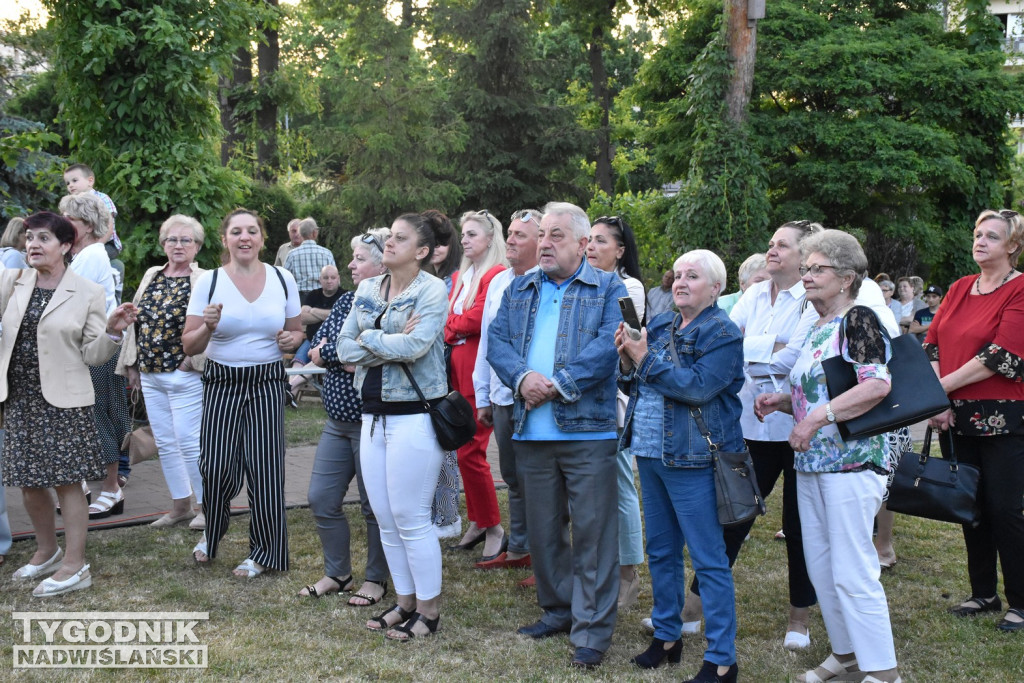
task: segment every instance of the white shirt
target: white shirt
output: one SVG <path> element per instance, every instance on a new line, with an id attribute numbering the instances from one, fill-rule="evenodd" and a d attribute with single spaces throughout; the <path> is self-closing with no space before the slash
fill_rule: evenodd
<path id="1" fill-rule="evenodd" d="M 102 243 L 93 243 L 83 249 L 74 256 L 69 267 L 75 273 L 102 286 L 105 294 L 106 314 L 108 318 L 117 306 L 115 291 L 115 285 L 114 272 L 104 246 Z"/>
<path id="2" fill-rule="evenodd" d="M 283 329 L 286 319 L 299 316 L 301 306 L 296 281 L 290 272 L 281 268 L 277 269 L 284 279 L 285 288 L 271 266 L 263 264 L 266 272 L 264 289 L 254 302 L 247 301 L 224 270 L 220 269 L 214 292 L 210 298 L 210 288 L 214 271 L 206 271 L 197 280 L 189 301 L 187 315 L 201 317 L 208 303 L 223 303 L 220 322 L 212 335 L 206 350 L 207 357 L 221 364 L 233 367 L 243 367 L 281 361 L 282 353 L 276 343 L 276 333 Z"/>
<path id="3" fill-rule="evenodd" d="M 508 406 L 513 404 L 514 400 L 513 392 L 501 382 L 486 360 L 489 326 L 496 316 L 505 290 L 517 276 L 510 267 L 494 276 L 488 287 L 481 322 L 481 336 L 473 373 L 473 381 L 477 409 L 494 405 Z M 537 266 L 526 271 L 525 276 L 537 270 Z"/>
<path id="4" fill-rule="evenodd" d="M 787 376 L 799 355 L 808 328 L 803 328 L 803 335 L 799 334 L 804 311 L 805 291 L 802 282 L 798 281 L 788 289 L 778 291 L 774 304 L 771 300 L 772 279 L 750 285 L 733 307 L 730 316 L 744 334 L 745 382 L 739 394 L 743 408 L 740 421 L 744 438 L 763 441 L 786 441 L 794 425 L 793 416 L 779 412 L 770 414 L 761 423 L 754 414 L 753 407 L 756 396 L 763 393 L 791 391 Z M 776 343 L 785 343 L 785 347 L 777 351 L 772 350 Z"/>

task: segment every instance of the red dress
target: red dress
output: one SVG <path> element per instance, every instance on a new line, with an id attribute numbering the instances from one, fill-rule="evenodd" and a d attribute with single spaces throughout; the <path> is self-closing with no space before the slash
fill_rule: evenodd
<path id="1" fill-rule="evenodd" d="M 451 360 L 451 375 L 453 387 L 463 395 L 477 411 L 472 376 L 480 340 L 482 319 L 487 290 L 492 279 L 506 268 L 502 265 L 495 265 L 482 275 L 474 300 L 463 302 L 463 314 L 449 313 L 445 328 L 445 342 L 452 345 Z M 486 452 L 493 427 L 486 427 L 478 421 L 476 434 L 472 440 L 457 451 L 459 469 L 466 494 L 468 519 L 482 529 L 500 524 L 500 515 L 491 470 L 486 458 Z M 453 287 L 450 300 L 455 301 L 461 294 L 460 283 Z M 457 283 L 459 274 L 455 273 L 452 277 Z"/>

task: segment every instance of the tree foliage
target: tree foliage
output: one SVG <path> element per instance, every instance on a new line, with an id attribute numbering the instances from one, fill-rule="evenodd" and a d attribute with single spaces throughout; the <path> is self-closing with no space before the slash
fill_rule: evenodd
<path id="1" fill-rule="evenodd" d="M 240 43 L 247 42 L 255 20 L 251 4 L 242 0 L 164 0 L 159 3 L 132 3 L 113 0 L 98 3 L 46 0 L 54 32 L 55 60 L 62 117 L 70 134 L 75 160 L 90 164 L 97 171 L 97 187 L 112 196 L 119 209 L 118 228 L 126 244 L 123 258 L 129 266 L 129 281 L 157 254 L 156 228 L 170 213 L 188 213 L 210 227 L 242 198 L 243 178 L 219 164 L 218 150 L 222 131 L 214 102 L 215 73 L 226 66 L 230 55 Z M 215 249 L 206 249 L 200 256 L 213 261 Z"/>
<path id="2" fill-rule="evenodd" d="M 1003 71 L 1003 55 L 972 35 L 944 29 L 941 17 L 925 0 L 864 2 L 845 0 L 822 3 L 775 0 L 758 29 L 758 59 L 752 101 L 751 142 L 764 159 L 768 173 L 772 224 L 800 218 L 818 219 L 828 226 L 851 230 L 862 236 L 873 268 L 896 275 L 916 271 L 942 283 L 971 270 L 968 228 L 983 206 L 1002 206 L 1012 152 L 1007 143 L 1007 114 L 1024 109 L 1024 91 L 1019 77 Z M 700 0 L 690 18 L 666 36 L 666 44 L 645 70 L 645 91 L 656 123 L 651 138 L 661 171 L 679 177 L 695 153 L 688 110 L 690 82 L 683 93 L 672 91 L 673 78 L 711 34 L 710 24 L 721 11 L 721 2 Z"/>
<path id="3" fill-rule="evenodd" d="M 319 92 L 319 110 L 297 120 L 316 153 L 305 169 L 315 180 L 308 190 L 344 229 L 337 237 L 339 244 L 349 232 L 387 223 L 403 211 L 456 207 L 463 192 L 450 178 L 452 157 L 464 147 L 467 139 L 461 121 L 454 115 L 442 84 L 433 75 L 425 57 L 415 46 L 416 27 L 393 22 L 387 15 L 389 3 L 384 0 L 348 3 L 331 0 L 306 1 L 295 18 L 286 52 L 290 68 L 314 75 Z"/>
<path id="4" fill-rule="evenodd" d="M 541 206 L 553 197 L 584 201 L 575 182 L 584 135 L 574 123 L 572 109 L 545 101 L 542 88 L 546 81 L 546 65 L 538 56 L 538 26 L 529 13 L 532 3 L 528 0 L 470 0 L 465 5 L 452 1 L 432 12 L 434 42 L 431 52 L 447 75 L 451 105 L 464 122 L 470 144 L 454 158 L 453 179 L 464 194 L 459 210 L 487 208 L 502 218 L 519 208 Z"/>

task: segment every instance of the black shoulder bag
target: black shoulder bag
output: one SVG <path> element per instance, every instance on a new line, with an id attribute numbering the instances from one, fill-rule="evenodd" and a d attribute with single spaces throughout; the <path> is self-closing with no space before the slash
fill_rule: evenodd
<path id="1" fill-rule="evenodd" d="M 841 436 L 848 441 L 870 437 L 911 425 L 938 414 L 949 408 L 950 403 L 916 335 L 905 334 L 892 339 L 879 320 L 880 332 L 890 340 L 892 355 L 887 365 L 891 376 L 891 392 L 879 403 L 861 416 L 837 423 Z M 854 365 L 839 355 L 822 361 L 829 397 L 834 399 L 858 384 Z M 848 312 L 840 324 L 839 336 L 840 350 L 844 342 Z"/>
<path id="2" fill-rule="evenodd" d="M 718 519 L 722 526 L 732 526 L 746 522 L 766 512 L 766 505 L 758 486 L 751 456 L 745 446 L 743 452 L 728 452 L 720 450 L 718 445 L 713 442 L 711 435 L 704 421 L 699 407 L 689 405 L 689 410 L 702 436 L 708 443 L 713 465 Z M 674 340 L 674 332 L 677 327 L 678 314 L 669 330 L 669 349 L 674 364 L 681 367 Z"/>
<path id="3" fill-rule="evenodd" d="M 472 406 L 458 391 L 452 390 L 432 407 L 426 399 L 406 363 L 400 363 L 401 366 L 429 415 L 439 444 L 446 451 L 456 450 L 466 444 L 475 436 L 477 425 Z"/>
<path id="4" fill-rule="evenodd" d="M 973 526 L 977 526 L 979 513 L 976 503 L 980 472 L 974 465 L 958 463 L 953 446 L 951 433 L 945 433 L 949 439 L 949 459 L 929 457 L 932 431 L 930 426 L 926 432 L 921 454 L 906 452 L 900 459 L 890 487 L 887 505 L 889 510 L 919 517 Z"/>

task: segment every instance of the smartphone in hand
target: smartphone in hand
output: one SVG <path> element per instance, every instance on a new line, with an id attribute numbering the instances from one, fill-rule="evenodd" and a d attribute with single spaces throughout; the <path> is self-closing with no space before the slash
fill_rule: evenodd
<path id="1" fill-rule="evenodd" d="M 640 331 L 641 325 L 633 302 L 631 298 L 627 296 L 618 298 L 619 307 L 625 323 L 627 327 L 626 331 L 632 339 L 637 340 L 641 337 Z"/>

